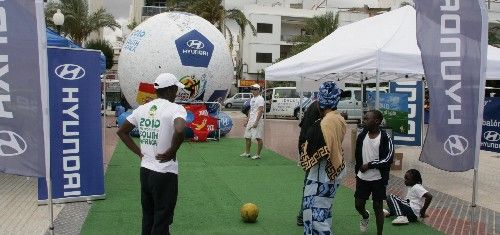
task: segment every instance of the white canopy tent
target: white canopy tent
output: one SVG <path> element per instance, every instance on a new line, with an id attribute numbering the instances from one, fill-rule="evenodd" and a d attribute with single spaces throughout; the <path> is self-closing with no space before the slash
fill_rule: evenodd
<path id="1" fill-rule="evenodd" d="M 416 38 L 416 16 L 415 9 L 409 5 L 395 10 L 362 20 L 339 28 L 324 39 L 306 50 L 292 57 L 270 66 L 265 69 L 266 80 L 270 81 L 335 80 L 346 82 L 359 82 L 362 77 L 373 77 L 364 82 L 375 82 L 375 77 L 385 81 L 399 78 L 393 74 L 406 74 L 413 80 L 421 78 L 424 73 L 420 52 Z M 500 80 L 500 48 L 488 46 L 487 78 Z"/>

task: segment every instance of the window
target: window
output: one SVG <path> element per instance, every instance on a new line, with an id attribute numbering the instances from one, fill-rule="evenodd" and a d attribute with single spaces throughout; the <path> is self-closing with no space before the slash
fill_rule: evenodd
<path id="1" fill-rule="evenodd" d="M 272 98 L 272 94 L 273 90 L 271 89 L 269 89 L 265 91 L 266 96 L 266 100 L 271 100 Z"/>
<path id="2" fill-rule="evenodd" d="M 300 93 L 295 90 L 290 90 L 291 92 L 291 94 L 289 98 L 300 98 Z"/>
<path id="3" fill-rule="evenodd" d="M 246 99 L 247 98 L 251 98 L 251 94 L 244 94 L 244 98 Z"/>
<path id="4" fill-rule="evenodd" d="M 298 92 L 294 89 L 276 89 L 275 92 L 274 98 L 300 98 L 300 93 Z"/>
<path id="5" fill-rule="evenodd" d="M 240 94 L 238 94 L 234 96 L 234 99 L 239 99 L 243 96 Z"/>
<path id="6" fill-rule="evenodd" d="M 361 97 L 361 90 L 356 90 L 354 91 L 355 97 L 355 98 L 357 101 L 361 101 L 362 100 Z"/>
<path id="7" fill-rule="evenodd" d="M 259 63 L 272 63 L 272 53 L 256 53 L 256 62 Z"/>
<path id="8" fill-rule="evenodd" d="M 271 24 L 261 23 L 257 23 L 257 33 L 272 33 L 273 29 L 273 25 Z"/>
<path id="9" fill-rule="evenodd" d="M 351 98 L 351 91 L 343 91 L 341 95 L 341 99 L 339 100 L 350 100 Z"/>
<path id="10" fill-rule="evenodd" d="M 291 95 L 292 91 L 289 89 L 276 89 L 275 92 L 274 98 L 287 98 L 291 97 L 292 93 Z"/>

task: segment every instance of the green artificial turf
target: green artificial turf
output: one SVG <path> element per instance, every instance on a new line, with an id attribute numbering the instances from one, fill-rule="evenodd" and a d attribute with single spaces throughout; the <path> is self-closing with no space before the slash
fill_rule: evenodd
<path id="1" fill-rule="evenodd" d="M 297 164 L 271 151 L 264 149 L 260 161 L 239 157 L 245 142 L 240 139 L 223 139 L 219 142 L 195 143 L 185 142 L 178 153 L 179 169 L 179 195 L 171 232 L 177 234 L 303 234 L 303 228 L 296 225 L 296 217 L 300 204 L 304 173 Z M 95 201 L 82 229 L 82 234 L 141 234 L 141 215 L 139 177 L 139 160 L 123 144 L 119 143 L 109 164 L 105 179 L 106 193 L 106 200 Z M 334 200 L 333 219 L 334 234 L 359 234 L 359 217 L 354 208 L 353 191 L 342 186 Z M 439 232 L 423 224 L 415 223 L 405 226 L 392 226 L 390 218 L 385 220 L 384 234 L 404 234 L 421 235 L 440 234 Z M 257 222 L 253 224 L 242 223 L 238 209 L 247 201 L 256 204 L 260 210 Z M 376 229 L 374 219 L 372 216 L 368 234 L 375 234 Z M 371 202 L 367 202 L 367 208 L 371 208 Z"/>

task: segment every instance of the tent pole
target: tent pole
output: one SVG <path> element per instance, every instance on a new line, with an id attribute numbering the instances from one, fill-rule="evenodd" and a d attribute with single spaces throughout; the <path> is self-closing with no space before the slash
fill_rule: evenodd
<path id="1" fill-rule="evenodd" d="M 379 94 L 380 80 L 379 82 L 380 78 L 380 73 L 378 68 L 376 71 L 376 93 L 375 108 L 377 111 L 380 107 L 380 99 Z"/>
<path id="2" fill-rule="evenodd" d="M 103 98 L 103 109 L 102 124 L 101 128 L 102 132 L 102 140 L 103 158 L 104 162 L 105 160 L 106 146 L 105 142 L 106 142 L 106 105 L 106 75 L 104 74 L 102 75 L 101 76 L 101 82 L 102 80 L 103 87 L 102 91 L 104 95 Z"/>
<path id="3" fill-rule="evenodd" d="M 50 109 L 49 90 L 48 63 L 47 48 L 46 27 L 44 18 L 44 3 L 40 0 L 35 0 L 35 14 L 37 23 L 38 37 L 38 46 L 39 60 L 41 97 L 42 117 L 42 123 L 45 141 L 44 141 L 45 175 L 47 190 L 48 207 L 49 217 L 49 234 L 54 235 L 53 203 L 52 198 L 51 166 L 51 160 L 50 151 L 51 147 L 50 132 Z"/>
<path id="4" fill-rule="evenodd" d="M 360 82 L 361 90 L 361 116 L 363 117 L 365 112 L 367 108 L 366 96 L 364 86 L 364 79 L 362 71 L 361 74 Z"/>
<path id="5" fill-rule="evenodd" d="M 300 121 L 303 117 L 303 112 L 302 108 L 303 96 L 304 84 L 303 82 L 304 78 L 305 77 L 301 76 L 300 86 L 301 86 L 300 90 L 300 94 L 299 109 L 299 119 Z"/>
<path id="6" fill-rule="evenodd" d="M 49 233 L 52 235 L 54 235 L 53 210 L 52 190 L 51 174 L 49 169 L 48 175 L 46 175 L 47 192 L 48 200 L 49 220 L 50 218 L 49 229 Z"/>

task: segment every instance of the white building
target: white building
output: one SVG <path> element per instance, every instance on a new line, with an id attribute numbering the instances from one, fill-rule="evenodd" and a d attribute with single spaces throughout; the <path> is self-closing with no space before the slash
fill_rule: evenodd
<path id="1" fill-rule="evenodd" d="M 366 18 L 374 14 L 389 10 L 392 6 L 392 1 L 382 0 L 375 0 L 353 1 L 345 0 L 325 1 L 302 1 L 292 0 L 286 1 L 263 1 L 259 4 L 248 4 L 243 6 L 242 10 L 249 20 L 257 28 L 257 35 L 252 35 L 249 27 L 247 28 L 245 36 L 242 41 L 241 53 L 243 64 L 243 79 L 262 79 L 261 72 L 265 68 L 281 58 L 286 58 L 292 45 L 289 41 L 294 36 L 305 34 L 304 28 L 306 20 L 315 16 L 319 16 L 328 12 L 339 13 L 339 23 L 341 26 L 347 24 Z M 234 7 L 230 5 L 225 8 L 230 9 Z"/>
<path id="2" fill-rule="evenodd" d="M 238 9 L 242 11 L 257 30 L 257 35 L 253 36 L 251 30 L 248 26 L 243 40 L 239 35 L 238 25 L 234 22 L 226 22 L 232 33 L 234 48 L 232 53 L 235 64 L 241 56 L 243 65 L 243 79 L 262 79 L 261 70 L 270 65 L 280 58 L 285 58 L 292 45 L 288 41 L 291 37 L 305 33 L 303 29 L 306 19 L 321 15 L 329 11 L 339 14 L 340 26 L 348 24 L 391 9 L 399 8 L 403 2 L 413 4 L 413 0 L 222 0 L 226 9 Z M 139 23 L 151 16 L 170 10 L 166 6 L 166 0 L 157 0 L 146 6 L 144 0 L 132 0 L 130 11 L 130 20 Z M 496 0 L 485 0 L 490 2 L 490 22 L 500 19 L 500 4 L 492 1 Z"/>

